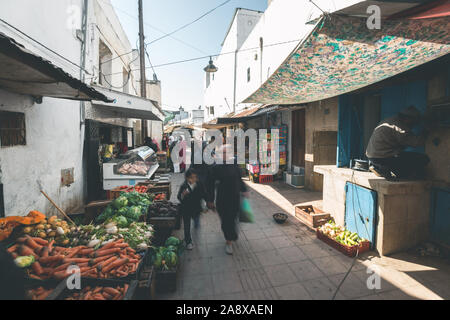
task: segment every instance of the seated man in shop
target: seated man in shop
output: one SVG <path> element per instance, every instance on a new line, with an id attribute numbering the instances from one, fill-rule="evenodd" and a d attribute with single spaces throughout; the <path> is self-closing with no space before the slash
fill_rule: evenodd
<path id="1" fill-rule="evenodd" d="M 394 116 L 383 120 L 374 130 L 368 144 L 366 155 L 371 162 L 370 170 L 379 176 L 382 176 L 388 179 L 424 179 L 425 169 L 430 160 L 426 154 L 415 152 L 409 152 L 403 151 L 408 147 L 420 147 L 425 145 L 426 134 L 416 135 L 412 132 L 412 128 L 419 124 L 421 118 L 421 114 L 414 106 L 410 106 Z"/>

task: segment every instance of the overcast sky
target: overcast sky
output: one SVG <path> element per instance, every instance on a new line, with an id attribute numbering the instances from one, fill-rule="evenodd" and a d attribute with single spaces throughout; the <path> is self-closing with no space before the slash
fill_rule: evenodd
<path id="1" fill-rule="evenodd" d="M 152 44 L 147 47 L 153 65 L 158 65 L 170 62 L 220 53 L 221 45 L 236 8 L 239 7 L 263 11 L 267 8 L 267 0 L 233 0 L 192 25 L 170 37 L 163 39 Z M 164 109 L 174 110 L 181 106 L 191 110 L 203 104 L 204 68 L 207 64 L 209 59 L 156 68 L 156 73 L 162 84 L 162 97 Z M 163 35 L 158 29 L 166 33 L 171 32 L 179 27 L 196 19 L 203 14 L 224 2 L 226 0 L 144 0 L 144 10 L 145 34 L 147 43 Z M 138 39 L 138 0 L 111 0 L 126 32 L 133 46 L 136 46 Z M 152 79 L 152 71 L 147 70 L 147 79 Z"/>

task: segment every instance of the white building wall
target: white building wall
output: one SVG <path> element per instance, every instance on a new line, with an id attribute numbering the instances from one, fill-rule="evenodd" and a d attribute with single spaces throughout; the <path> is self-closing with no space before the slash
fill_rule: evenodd
<path id="1" fill-rule="evenodd" d="M 222 45 L 221 55 L 214 60 L 214 64 L 219 68 L 219 72 L 212 74 L 206 74 L 206 79 L 205 84 L 209 82 L 209 86 L 205 90 L 205 95 L 204 99 L 206 107 L 214 106 L 214 115 L 210 115 L 207 111 L 205 121 L 208 121 L 217 117 L 233 112 L 233 104 L 235 103 L 234 90 L 236 52 L 242 45 L 261 17 L 262 13 L 255 11 L 243 9 L 238 9 L 229 29 L 228 33 Z"/>
<path id="2" fill-rule="evenodd" d="M 306 23 L 320 16 L 322 12 L 312 3 L 307 0 L 273 0 L 270 5 L 254 26 L 242 44 L 237 55 L 236 83 L 236 110 L 239 111 L 249 106 L 241 103 L 261 86 L 277 69 L 297 46 L 300 40 L 305 38 L 315 26 Z M 214 76 L 216 81 L 212 81 L 209 87 L 205 89 L 205 106 L 215 106 L 223 104 L 223 96 L 232 97 L 234 92 L 234 55 L 218 56 L 215 62 L 219 70 Z M 329 0 L 314 0 L 315 4 L 325 11 L 332 12 L 363 1 L 360 0 L 333 1 Z M 231 31 L 227 37 L 222 52 L 230 51 L 226 44 L 237 41 L 237 34 Z M 225 108 L 219 108 L 219 112 L 216 112 L 215 117 L 222 116 L 227 113 Z M 247 71 L 250 67 L 250 81 L 247 81 Z M 260 44 L 261 37 L 263 41 L 263 50 L 261 53 Z"/>
<path id="3" fill-rule="evenodd" d="M 37 179 L 41 180 L 45 190 L 53 200 L 65 210 L 69 210 L 83 204 L 83 185 L 82 162 L 84 127 L 80 125 L 80 103 L 76 101 L 48 98 L 43 98 L 42 104 L 35 104 L 29 96 L 19 95 L 0 90 L 0 111 L 24 112 L 26 121 L 26 145 L 0 148 L 1 182 L 4 186 L 5 210 L 7 215 L 27 215 L 30 210 L 39 210 L 45 213 L 52 214 L 57 212 L 44 196 L 39 193 Z M 43 1 L 23 0 L 0 1 L 0 17 L 6 21 L 75 63 L 80 64 L 80 42 L 76 37 L 75 31 L 67 26 L 70 15 L 69 8 L 74 5 L 81 7 L 81 0 L 49 0 Z M 79 78 L 79 69 L 6 27 L 0 22 L 0 31 L 12 37 L 32 51 L 48 59 L 74 76 Z M 68 187 L 60 187 L 61 169 L 74 168 L 75 183 Z"/>

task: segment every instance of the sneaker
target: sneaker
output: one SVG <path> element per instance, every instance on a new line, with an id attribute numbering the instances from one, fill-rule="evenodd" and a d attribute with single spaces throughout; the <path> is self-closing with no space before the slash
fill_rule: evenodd
<path id="1" fill-rule="evenodd" d="M 233 254 L 233 248 L 231 244 L 227 244 L 225 248 L 225 250 L 226 254 L 231 255 Z"/>
<path id="2" fill-rule="evenodd" d="M 188 245 L 187 243 L 186 249 L 189 250 L 193 250 L 194 246 L 193 247 L 193 243 L 189 243 Z"/>

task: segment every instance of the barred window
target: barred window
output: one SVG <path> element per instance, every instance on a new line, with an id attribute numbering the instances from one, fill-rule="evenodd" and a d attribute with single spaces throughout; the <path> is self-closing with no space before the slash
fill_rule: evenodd
<path id="1" fill-rule="evenodd" d="M 19 145 L 26 145 L 25 115 L 26 114 L 13 112 L 0 111 L 0 147 L 7 147 Z"/>

